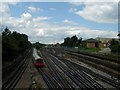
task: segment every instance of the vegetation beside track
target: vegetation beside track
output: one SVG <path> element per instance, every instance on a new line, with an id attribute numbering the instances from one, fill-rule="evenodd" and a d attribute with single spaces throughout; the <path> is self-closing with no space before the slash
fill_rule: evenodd
<path id="1" fill-rule="evenodd" d="M 6 27 L 2 33 L 2 60 L 3 66 L 8 66 L 9 65 L 17 59 L 15 58 L 17 58 L 22 54 L 29 48 L 31 47 L 31 44 L 28 40 L 28 36 L 25 34 L 21 34 L 15 31 L 12 32 L 7 28 Z"/>

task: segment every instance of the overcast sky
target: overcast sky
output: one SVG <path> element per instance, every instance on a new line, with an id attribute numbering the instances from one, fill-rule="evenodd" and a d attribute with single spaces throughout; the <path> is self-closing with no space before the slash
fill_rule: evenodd
<path id="1" fill-rule="evenodd" d="M 27 34 L 31 42 L 38 42 L 36 41 L 43 43 L 59 43 L 63 42 L 64 38 L 74 36 L 72 35 L 77 35 L 78 37 L 82 37 L 83 39 L 101 37 L 113 38 L 117 38 L 118 28 L 118 3 L 116 2 L 68 2 L 21 2 L 7 3 L 3 3 L 2 1 L 1 5 L 0 14 L 0 25 L 4 27 L 8 27 L 11 31 L 18 31 L 16 32 Z"/>

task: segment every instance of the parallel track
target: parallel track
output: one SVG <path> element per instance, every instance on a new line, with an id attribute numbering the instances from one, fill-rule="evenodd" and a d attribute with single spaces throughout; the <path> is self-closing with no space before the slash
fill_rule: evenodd
<path id="1" fill-rule="evenodd" d="M 16 69 L 15 70 L 11 72 L 10 76 L 7 77 L 7 80 L 4 80 L 4 82 L 2 86 L 2 89 L 5 90 L 12 88 L 14 88 L 17 83 L 24 72 L 27 66 L 29 61 L 26 60 L 31 53 L 31 49 L 30 48 L 29 53 L 28 51 L 23 59 L 22 57 L 23 61 L 21 61 L 17 67 L 12 67 Z M 7 72 L 6 71 L 6 73 L 7 73 Z"/>
<path id="2" fill-rule="evenodd" d="M 94 80 L 87 75 L 82 71 L 78 71 L 78 67 L 77 69 L 75 65 L 74 67 L 73 64 L 69 62 L 66 62 L 65 60 L 59 59 L 66 64 L 72 71 L 73 72 L 70 71 L 69 73 L 73 76 L 74 76 L 75 79 L 79 81 L 82 85 L 83 86 L 85 87 L 83 88 L 88 88 L 89 90 L 89 88 L 93 89 L 97 89 L 98 90 L 98 89 L 102 90 L 106 89 L 105 88 L 101 86 L 101 85 L 96 82 L 94 81 L 96 80 Z"/>
<path id="3" fill-rule="evenodd" d="M 96 82 L 91 78 L 89 76 L 82 72 L 79 72 L 75 69 L 70 67 L 74 67 L 68 64 L 70 63 L 66 64 L 65 62 L 59 60 L 55 57 L 51 55 L 47 54 L 47 56 L 51 58 L 56 65 L 68 76 L 75 82 L 73 83 L 76 83 L 80 89 L 86 88 L 84 89 L 91 89 L 89 88 L 97 90 L 99 89 L 101 90 L 105 90 L 105 88 L 101 86 L 101 85 Z M 64 63 L 69 67 L 67 67 L 62 63 Z"/>
<path id="4" fill-rule="evenodd" d="M 120 69 L 117 68 L 120 67 L 120 64 L 116 62 L 113 62 L 108 60 L 97 58 L 95 57 L 82 54 L 79 53 L 78 55 L 78 53 L 70 52 L 67 51 L 65 52 L 71 55 L 73 55 L 82 59 L 82 58 L 86 60 L 86 61 L 90 61 L 95 63 L 99 65 L 102 65 L 109 68 L 115 70 L 113 71 L 117 71 L 120 72 Z"/>
<path id="5" fill-rule="evenodd" d="M 43 59 L 46 59 L 45 62 L 49 70 L 50 71 L 46 71 L 43 67 L 42 69 L 38 69 L 38 71 L 42 74 L 43 78 L 48 86 L 50 88 L 55 89 L 53 88 L 58 88 L 62 90 L 66 88 L 72 89 L 72 90 L 76 88 L 72 85 L 73 84 L 68 81 L 67 80 L 63 74 L 54 66 L 54 62 L 52 62 L 50 58 L 45 56 L 45 53 L 44 52 L 42 53 L 43 57 L 47 57 Z"/>
<path id="6" fill-rule="evenodd" d="M 75 68 L 77 65 L 78 69 L 79 69 L 79 68 L 83 70 L 83 72 L 84 70 L 86 74 L 87 73 L 93 76 L 94 77 L 95 77 L 103 81 L 104 82 L 105 82 L 113 86 L 113 87 L 120 88 L 120 82 L 117 82 L 109 78 L 99 74 L 97 72 L 93 72 L 93 71 L 78 64 L 74 62 L 74 59 L 72 60 L 73 62 L 69 61 L 70 64 L 71 62 L 74 66 Z M 73 55 L 73 52 L 68 52 L 67 50 L 67 53 L 70 54 L 71 59 L 72 58 L 75 58 L 77 60 L 85 63 L 89 61 L 91 65 L 92 62 L 91 61 L 99 62 L 97 60 L 93 60 L 97 58 L 95 57 L 92 56 L 92 57 L 85 55 L 83 55 L 83 53 L 81 58 L 78 53 L 77 56 L 75 52 Z M 66 54 L 65 53 L 62 49 L 61 52 L 58 53 L 57 51 L 59 50 L 55 49 L 57 50 L 53 49 L 55 50 L 53 51 L 57 53 L 51 53 L 57 56 L 58 58 L 57 54 L 58 56 L 60 53 L 64 54 L 62 53 Z M 92 67 L 94 65 L 97 67 L 101 66 L 101 67 L 103 66 L 99 65 L 99 63 L 96 64 L 95 62 L 93 65 L 92 63 Z M 102 62 L 101 60 L 101 63 L 104 63 L 104 61 Z M 103 68 L 101 68 L 105 71 L 104 69 L 106 68 Z M 116 73 L 117 75 L 118 78 L 118 73 Z M 106 59 L 105 62 L 107 62 Z M 116 64 L 118 65 L 117 62 Z M 66 61 L 65 59 L 64 61 Z M 89 64 L 88 62 L 87 64 Z M 114 64 L 113 62 L 112 64 Z M 112 65 L 111 67 L 113 67 Z M 99 58 L 98 59 L 99 61 Z M 117 70 L 117 67 L 116 68 Z"/>
<path id="7" fill-rule="evenodd" d="M 109 69 L 105 68 L 105 65 L 104 68 L 100 65 L 99 64 L 99 63 L 96 64 L 95 62 L 99 62 L 96 60 L 89 59 L 91 60 L 88 59 L 89 56 L 87 56 L 87 59 L 85 54 L 83 58 L 83 54 L 82 57 L 77 54 L 78 55 L 76 55 L 71 52 L 68 53 L 72 56 L 70 57 L 72 57 L 78 60 L 79 61 L 81 61 L 88 64 L 92 64 L 93 67 L 94 64 L 94 66 L 99 68 L 100 70 L 108 72 L 109 73 L 112 75 L 118 77 L 116 78 L 120 78 L 120 72 L 115 72 L 115 70 L 113 69 L 111 72 L 111 69 Z M 120 82 L 115 82 L 115 81 L 104 76 L 98 75 L 94 73 L 93 72 L 94 76 L 95 76 L 104 81 L 110 84 L 115 87 L 120 88 Z M 112 66 L 111 64 L 111 68 L 114 68 L 115 68 L 115 66 Z M 94 62 L 93 65 L 92 62 Z M 103 63 L 105 62 L 100 62 Z M 78 66 L 80 67 L 79 64 Z M 120 65 L 119 63 L 118 65 Z M 118 69 L 120 68 L 118 68 L 116 67 Z M 76 65 L 76 64 L 75 63 L 75 65 Z M 100 69 L 100 68 L 101 68 L 102 69 Z M 107 70 L 108 70 L 109 71 L 107 71 Z"/>

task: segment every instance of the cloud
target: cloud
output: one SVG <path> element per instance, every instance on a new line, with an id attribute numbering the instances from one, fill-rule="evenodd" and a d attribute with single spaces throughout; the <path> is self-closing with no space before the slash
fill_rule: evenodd
<path id="1" fill-rule="evenodd" d="M 4 24 L 5 25 L 9 26 L 10 28 L 10 30 L 17 30 L 17 32 L 22 33 L 24 33 L 28 35 L 29 36 L 29 40 L 32 42 L 34 42 L 38 41 L 42 43 L 59 43 L 57 42 L 62 43 L 64 39 L 64 38 L 69 36 L 70 37 L 74 35 L 78 35 L 76 36 L 86 38 L 92 38 L 90 37 L 94 38 L 98 36 L 103 37 L 116 37 L 117 33 L 118 32 L 114 32 L 105 30 L 92 30 L 92 29 L 80 26 L 73 26 L 69 25 L 71 26 L 61 25 L 55 25 L 51 23 L 47 22 L 46 22 L 43 20 L 37 21 L 38 16 L 37 18 L 33 18 L 29 20 L 25 20 L 22 18 L 17 18 L 11 17 L 5 21 Z M 67 23 L 67 20 L 66 21 Z"/>
<path id="2" fill-rule="evenodd" d="M 32 15 L 31 14 L 27 12 L 28 13 L 23 13 L 22 16 L 22 18 L 26 20 L 30 20 L 32 17 Z"/>
<path id="3" fill-rule="evenodd" d="M 99 37 L 112 38 L 117 38 L 117 32 L 106 30 L 94 30 L 89 28 L 83 27 L 71 27 L 73 28 L 69 28 L 71 29 L 67 31 L 70 35 L 75 35 L 80 36 L 85 39 L 90 38 L 95 38 L 99 36 Z"/>
<path id="4" fill-rule="evenodd" d="M 0 15 L 6 17 L 10 16 L 10 10 L 7 3 L 1 3 L 0 10 Z"/>
<path id="5" fill-rule="evenodd" d="M 67 19 L 63 20 L 63 23 L 65 24 L 61 24 L 61 22 L 59 22 L 55 24 L 52 23 L 54 22 L 48 22 L 46 21 L 52 19 L 52 17 L 43 16 L 33 17 L 31 13 L 29 12 L 22 13 L 20 17 L 19 18 L 17 17 L 12 17 L 10 14 L 10 10 L 8 6 L 7 5 L 8 4 L 3 4 L 6 5 L 6 6 L 3 7 L 5 8 L 6 7 L 4 14 L 5 13 L 9 14 L 7 16 L 3 15 L 2 17 L 2 21 L 0 21 L 1 23 L 0 25 L 2 25 L 6 27 L 7 26 L 11 31 L 15 31 L 14 30 L 20 33 L 23 33 L 28 35 L 30 41 L 33 42 L 38 42 L 36 41 L 43 43 L 55 43 L 59 42 L 59 43 L 63 42 L 64 38 L 69 37 L 67 36 L 71 37 L 73 35 L 77 35 L 78 37 L 82 36 L 84 38 L 89 38 L 93 37 L 94 38 L 98 36 L 103 37 L 117 37 L 117 32 L 115 32 L 107 30 L 93 30 L 89 28 L 82 26 L 77 25 L 73 26 L 70 24 L 73 24 L 73 21 Z M 0 11 L 2 12 L 4 11 Z"/>
<path id="6" fill-rule="evenodd" d="M 28 7 L 28 11 L 30 12 L 34 12 L 43 11 L 43 9 L 34 7 L 33 6 L 29 6 L 31 7 Z"/>
<path id="7" fill-rule="evenodd" d="M 101 2 L 119 2 L 119 0 L 64 0 L 64 2 L 68 2 L 74 5 L 80 5 L 82 3 L 80 2 L 87 3 L 85 2 L 91 3 L 92 1 L 92 3 L 96 2 L 100 3 Z"/>
<path id="8" fill-rule="evenodd" d="M 119 0 L 60 0 L 62 1 L 58 0 L 54 0 L 48 1 L 50 0 L 43 0 L 45 1 L 41 0 L 1 0 L 1 2 L 119 2 Z"/>
<path id="9" fill-rule="evenodd" d="M 21 0 L 1 0 L 1 2 L 9 3 L 12 4 L 16 4 L 17 2 L 21 2 Z"/>
<path id="10" fill-rule="evenodd" d="M 114 2 L 109 3 L 111 2 L 107 3 L 83 3 L 85 4 L 85 8 L 84 6 L 83 10 L 74 11 L 74 13 L 80 16 L 81 17 L 82 17 L 87 20 L 93 21 L 99 23 L 118 23 L 118 3 Z"/>
<path id="11" fill-rule="evenodd" d="M 76 12 L 78 10 L 75 8 L 71 8 L 70 7 L 69 12 Z"/>
<path id="12" fill-rule="evenodd" d="M 48 8 L 53 11 L 57 9 L 55 8 Z"/>
<path id="13" fill-rule="evenodd" d="M 81 2 L 68 2 L 73 5 L 78 6 L 83 4 L 82 0 Z"/>
<path id="14" fill-rule="evenodd" d="M 52 18 L 52 17 L 39 16 L 40 17 L 32 18 L 34 19 L 32 20 L 38 22 L 36 21 L 40 22 L 38 21 L 48 20 Z"/>
<path id="15" fill-rule="evenodd" d="M 64 22 L 62 23 L 66 24 L 75 25 L 76 23 L 70 20 L 66 19 L 62 21 Z"/>

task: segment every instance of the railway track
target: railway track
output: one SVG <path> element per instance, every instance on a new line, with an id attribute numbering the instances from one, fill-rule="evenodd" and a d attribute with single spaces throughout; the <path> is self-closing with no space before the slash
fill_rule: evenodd
<path id="1" fill-rule="evenodd" d="M 100 74 L 89 69 L 82 66 L 77 63 L 75 63 L 74 59 L 72 60 L 73 62 L 66 60 L 63 61 L 65 62 L 66 61 L 73 64 L 75 68 L 77 65 L 78 69 L 80 68 L 81 69 L 92 76 L 97 78 L 103 81 L 104 82 L 105 82 L 117 88 L 120 88 L 120 83 L 113 80 L 112 79 L 105 76 L 101 75 Z M 70 53 L 71 57 L 69 58 L 74 58 L 78 61 L 82 61 L 82 59 L 84 59 L 84 64 L 85 63 L 88 61 L 85 59 L 84 58 L 86 57 L 84 56 L 81 60 L 81 58 L 71 54 Z M 51 53 L 53 54 L 57 57 L 62 60 L 63 58 L 62 59 L 58 57 L 60 56 L 56 55 L 57 54 L 59 53 Z M 99 64 L 95 64 L 97 68 L 99 65 Z M 56 50 L 53 51 L 56 52 Z M 62 53 L 64 53 L 63 51 Z M 60 51 L 60 53 L 61 53 L 61 52 Z M 76 57 L 78 58 L 75 58 Z M 103 67 L 103 69 L 104 69 L 104 68 Z"/>
<path id="2" fill-rule="evenodd" d="M 98 58 L 103 60 L 116 63 L 120 63 L 119 57 L 120 58 L 118 53 L 118 57 L 116 58 L 111 57 L 103 55 L 96 54 L 85 52 L 78 51 L 74 49 L 69 49 L 71 48 L 67 49 L 69 48 L 61 48 L 64 49 L 66 51 L 67 51 L 78 54 L 86 55 L 92 57 Z"/>
<path id="3" fill-rule="evenodd" d="M 91 65 L 91 66 L 96 68 L 111 75 L 112 76 L 113 76 L 119 79 L 120 77 L 120 69 L 119 71 L 120 64 L 118 63 L 116 63 L 104 60 L 97 58 L 91 57 L 86 55 L 78 54 L 71 52 L 66 52 L 71 55 L 71 57 L 83 62 L 88 64 Z"/>
<path id="4" fill-rule="evenodd" d="M 76 82 L 80 82 L 83 89 L 84 88 L 91 89 L 89 88 L 93 89 L 97 90 L 95 89 L 100 90 L 98 89 L 102 90 L 105 90 L 105 88 L 101 86 L 101 85 L 96 82 L 82 71 L 78 71 L 78 69 L 75 65 L 74 67 L 73 64 L 69 62 L 65 62 L 64 60 L 60 59 L 58 60 L 61 60 L 63 62 L 69 67 L 70 71 L 69 70 L 70 75 L 71 75 L 78 81 Z M 54 56 L 51 57 L 56 58 Z M 83 86 L 84 86 L 84 87 L 83 88 Z"/>
<path id="5" fill-rule="evenodd" d="M 77 66 L 79 71 L 79 68 L 81 71 L 81 69 L 85 72 L 89 74 L 94 77 L 98 78 L 99 80 L 103 80 L 102 81 L 107 83 L 117 88 L 120 88 L 119 83 L 116 82 L 111 79 L 109 79 L 109 78 L 104 76 L 92 71 L 92 70 L 89 69 L 84 67 L 72 62 L 67 60 L 67 62 L 72 63 L 72 65 Z"/>
<path id="6" fill-rule="evenodd" d="M 14 88 L 17 83 L 24 72 L 28 64 L 29 60 L 28 61 L 26 60 L 31 53 L 31 49 L 24 55 L 26 56 L 22 57 L 23 60 L 19 63 L 18 64 L 16 63 L 14 64 L 19 66 L 14 67 L 16 66 L 12 66 L 10 69 L 8 67 L 8 70 L 12 71 L 11 70 L 11 69 L 14 70 L 12 68 L 16 69 L 9 74 L 8 72 L 9 76 L 8 77 L 4 79 L 4 81 L 2 85 L 2 89 L 4 90 L 12 88 Z M 6 74 L 8 73 L 5 71 L 3 71 L 7 73 L 4 74 Z"/>
<path id="7" fill-rule="evenodd" d="M 66 53 L 76 56 L 80 58 L 83 58 L 92 62 L 94 62 L 98 64 L 102 65 L 109 68 L 113 69 L 117 71 L 120 71 L 118 68 L 119 66 L 120 68 L 120 64 L 116 62 L 114 62 L 107 60 L 98 58 L 91 56 L 80 54 L 72 52 L 70 52 L 66 51 Z"/>
<path id="8" fill-rule="evenodd" d="M 54 82 L 56 81 L 51 75 L 51 74 L 42 69 L 38 69 L 39 73 L 43 75 L 42 76 L 48 87 L 49 88 L 59 88 L 57 84 Z"/>
<path id="9" fill-rule="evenodd" d="M 88 76 L 88 75 L 84 73 L 84 71 L 78 69 L 78 67 L 76 67 L 71 63 L 68 61 L 65 62 L 65 60 L 61 59 L 69 68 L 75 71 L 75 75 L 79 78 L 81 78 L 81 79 L 84 83 L 85 84 L 90 88 L 97 89 L 104 90 L 104 88 L 94 80 Z M 89 82 L 89 83 L 88 84 L 88 82 Z"/>
<path id="10" fill-rule="evenodd" d="M 48 58 L 49 56 L 53 62 L 64 72 L 67 76 L 71 78 L 71 79 L 77 86 L 78 87 L 80 88 L 78 89 L 89 89 L 100 90 L 98 89 L 103 90 L 105 90 L 105 88 L 96 82 L 86 74 L 83 72 L 78 72 L 77 69 L 74 68 L 73 65 L 69 65 L 69 63 L 67 64 L 61 60 L 60 60 L 54 56 L 49 54 L 47 54 Z"/>
<path id="11" fill-rule="evenodd" d="M 43 52 L 42 53 L 43 57 L 44 57 L 47 57 L 45 58 L 44 58 L 45 60 L 45 64 L 46 62 L 47 68 L 50 70 L 47 71 L 43 68 L 38 70 L 40 71 L 38 72 L 42 73 L 43 78 L 47 84 L 49 88 L 58 88 L 62 90 L 66 88 L 72 89 L 72 90 L 76 88 L 73 84 L 74 83 L 72 83 L 68 80 L 66 79 L 65 75 L 62 74 L 62 72 L 60 72 L 54 64 L 54 62 L 52 62 L 52 60 L 48 57 L 45 56 L 48 54 Z"/>

